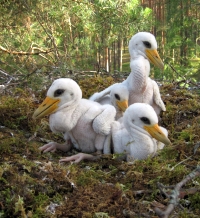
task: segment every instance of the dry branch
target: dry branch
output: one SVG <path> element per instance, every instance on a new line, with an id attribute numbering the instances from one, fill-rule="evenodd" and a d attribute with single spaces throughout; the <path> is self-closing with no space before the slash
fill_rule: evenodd
<path id="1" fill-rule="evenodd" d="M 7 73 L 7 72 L 4 71 L 6 70 L 0 69 L 0 73 L 4 75 L 2 76 L 5 76 L 10 79 L 6 82 L 6 86 L 7 85 L 13 80 L 15 80 L 15 78 Z M 5 88 L 4 85 L 1 85 L 1 90 Z"/>
<path id="2" fill-rule="evenodd" d="M 1 46 L 0 45 L 0 50 L 1 50 L 7 53 L 17 55 L 38 55 L 42 53 L 46 53 L 46 54 L 51 52 L 53 50 L 51 49 L 50 49 L 46 51 L 40 48 L 37 48 L 33 47 L 31 52 L 27 52 L 19 51 L 20 52 L 15 51 L 11 51 Z M 37 52 L 34 51 L 37 50 Z"/>
<path id="3" fill-rule="evenodd" d="M 159 217 L 164 218 L 168 218 L 171 213 L 174 209 L 176 205 L 178 205 L 179 202 L 180 192 L 181 187 L 187 183 L 187 182 L 196 177 L 200 176 L 200 165 L 198 165 L 195 170 L 194 170 L 184 178 L 181 182 L 177 183 L 174 189 L 172 190 L 170 195 L 169 196 L 170 199 L 169 204 L 166 209 L 165 211 L 160 210 L 159 208 L 155 208 L 155 211 Z"/>
<path id="4" fill-rule="evenodd" d="M 0 73 L 7 77 L 13 77 L 9 75 L 5 70 L 1 69 L 0 68 Z"/>

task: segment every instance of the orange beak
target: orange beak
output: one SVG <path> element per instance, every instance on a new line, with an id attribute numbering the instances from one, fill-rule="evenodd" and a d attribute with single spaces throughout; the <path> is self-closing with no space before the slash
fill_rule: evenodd
<path id="1" fill-rule="evenodd" d="M 124 112 L 125 112 L 125 111 L 128 107 L 128 101 L 126 100 L 122 101 L 118 101 L 117 99 L 116 103 L 120 110 Z"/>
<path id="2" fill-rule="evenodd" d="M 154 124 L 156 125 L 148 126 L 144 126 L 144 128 L 152 137 L 165 144 L 166 145 L 172 144 L 171 143 L 167 136 L 166 136 L 158 125 L 159 124 Z"/>
<path id="3" fill-rule="evenodd" d="M 60 101 L 59 99 L 53 99 L 47 96 L 40 106 L 37 108 L 32 117 L 33 117 L 33 119 L 41 118 L 45 116 L 46 115 L 47 115 L 51 114 L 57 110 L 58 106 L 58 105 Z"/>
<path id="4" fill-rule="evenodd" d="M 156 66 L 163 70 L 164 68 L 164 64 L 159 55 L 157 51 L 157 50 L 146 49 L 145 52 L 146 50 L 146 54 L 151 63 L 152 63 Z"/>

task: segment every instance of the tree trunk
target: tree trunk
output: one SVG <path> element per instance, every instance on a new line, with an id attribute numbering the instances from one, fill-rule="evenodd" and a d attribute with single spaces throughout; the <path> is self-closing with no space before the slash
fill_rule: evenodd
<path id="1" fill-rule="evenodd" d="M 116 54 L 116 42 L 113 42 L 113 66 L 115 72 L 117 68 Z"/>
<path id="2" fill-rule="evenodd" d="M 122 55 L 123 41 L 120 36 L 119 38 L 118 36 L 118 67 L 119 71 L 122 71 Z"/>
<path id="3" fill-rule="evenodd" d="M 106 46 L 105 48 L 105 52 L 104 59 L 105 57 L 104 61 L 105 65 L 105 69 L 108 73 L 109 71 L 109 64 L 108 51 L 108 46 Z"/>
<path id="4" fill-rule="evenodd" d="M 109 64 L 109 68 L 108 72 L 111 72 L 112 70 L 112 51 L 109 47 L 108 50 L 108 58 Z"/>

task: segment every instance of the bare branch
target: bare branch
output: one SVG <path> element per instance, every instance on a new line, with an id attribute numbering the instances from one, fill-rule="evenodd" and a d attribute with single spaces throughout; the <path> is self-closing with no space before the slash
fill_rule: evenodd
<path id="1" fill-rule="evenodd" d="M 6 72 L 4 71 L 6 70 L 0 69 L 0 73 L 4 75 L 4 76 L 11 77 L 13 76 L 11 76 Z"/>
<path id="2" fill-rule="evenodd" d="M 2 69 L 0 69 L 0 73 L 2 74 L 8 78 L 10 79 L 6 82 L 7 86 L 12 80 L 16 80 L 15 79 L 14 77 L 10 75 Z M 2 87 L 1 86 L 1 88 L 2 88 Z"/>
<path id="3" fill-rule="evenodd" d="M 175 188 L 171 191 L 169 204 L 166 209 L 165 211 L 160 210 L 159 208 L 155 208 L 155 211 L 159 217 L 164 218 L 168 218 L 171 213 L 174 209 L 177 204 L 178 206 L 179 201 L 180 191 L 181 187 L 187 183 L 187 182 L 196 177 L 200 176 L 200 165 L 198 165 L 194 171 L 193 171 L 189 174 L 180 182 L 176 184 Z"/>
<path id="4" fill-rule="evenodd" d="M 25 52 L 21 51 L 19 52 L 15 51 L 11 51 L 1 46 L 0 45 L 0 50 L 1 50 L 7 53 L 17 55 L 38 55 L 42 53 L 46 53 L 46 54 L 51 52 L 53 49 L 48 49 L 50 50 L 45 51 L 40 48 L 34 48 L 32 52 Z M 37 50 L 37 52 L 34 51 Z"/>

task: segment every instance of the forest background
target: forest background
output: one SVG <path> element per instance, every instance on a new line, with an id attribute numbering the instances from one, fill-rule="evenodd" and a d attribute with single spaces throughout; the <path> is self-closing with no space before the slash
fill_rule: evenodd
<path id="1" fill-rule="evenodd" d="M 26 81 L 32 89 L 40 89 L 45 84 L 50 85 L 52 81 L 57 77 L 67 76 L 73 74 L 106 72 L 110 74 L 121 72 L 130 72 L 129 63 L 128 43 L 132 35 L 140 31 L 147 31 L 153 33 L 157 39 L 159 53 L 165 64 L 165 68 L 163 72 L 152 67 L 151 76 L 158 80 L 172 80 L 193 79 L 195 82 L 200 80 L 200 64 L 199 60 L 200 48 L 200 29 L 199 25 L 200 15 L 200 3 L 196 0 L 180 0 L 176 1 L 164 0 L 71 0 L 64 1 L 62 0 L 16 0 L 12 1 L 4 0 L 0 3 L 1 18 L 0 16 L 0 26 L 1 30 L 0 39 L 0 84 L 10 83 L 11 80 Z"/>

